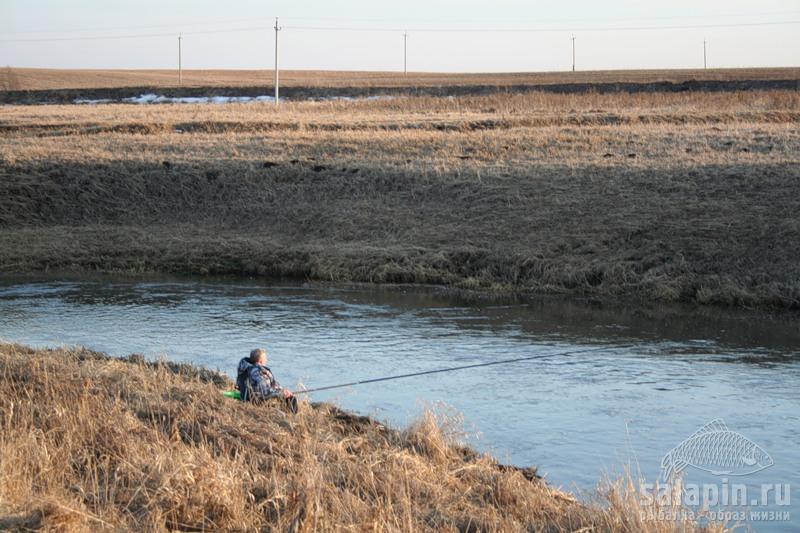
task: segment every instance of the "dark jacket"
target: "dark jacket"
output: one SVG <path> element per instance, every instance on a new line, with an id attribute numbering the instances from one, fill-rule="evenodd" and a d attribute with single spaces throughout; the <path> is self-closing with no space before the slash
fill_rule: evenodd
<path id="1" fill-rule="evenodd" d="M 282 396 L 282 388 L 275 378 L 270 369 L 263 365 L 255 365 L 250 362 L 248 358 L 244 358 L 238 363 L 237 376 L 237 383 L 241 396 L 242 401 L 264 400 L 270 398 Z"/>

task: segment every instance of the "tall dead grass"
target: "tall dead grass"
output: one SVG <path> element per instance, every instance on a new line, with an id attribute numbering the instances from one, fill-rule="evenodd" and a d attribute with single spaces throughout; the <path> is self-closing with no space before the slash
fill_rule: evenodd
<path id="1" fill-rule="evenodd" d="M 790 117 L 800 111 L 800 92 L 791 90 L 758 90 L 717 92 L 696 91 L 677 93 L 662 92 L 558 94 L 541 92 L 531 92 L 522 94 L 504 93 L 446 98 L 430 96 L 399 96 L 389 99 L 371 99 L 312 101 L 285 101 L 278 109 L 274 105 L 259 103 L 214 105 L 204 104 L 157 104 L 153 105 L 119 104 L 84 105 L 8 106 L 2 109 L 2 133 L 16 131 L 12 126 L 35 125 L 69 126 L 78 125 L 104 127 L 123 124 L 159 124 L 175 127 L 187 122 L 206 122 L 227 124 L 232 128 L 239 124 L 258 123 L 285 124 L 301 130 L 306 124 L 344 125 L 346 130 L 356 125 L 379 128 L 414 129 L 426 124 L 473 120 L 518 120 L 522 126 L 537 119 L 553 125 L 568 124 L 578 115 L 588 123 L 616 125 L 615 117 L 620 118 L 622 124 L 656 125 L 660 116 L 665 124 L 687 123 L 692 124 L 714 123 L 724 125 L 729 122 L 758 122 L 761 117 L 785 114 Z"/>
<path id="2" fill-rule="evenodd" d="M 43 530 L 78 531 L 119 530 L 335 531 L 347 530 L 396 531 L 550 531 L 686 532 L 699 529 L 689 522 L 650 522 L 640 519 L 648 504 L 635 496 L 633 485 L 608 485 L 598 495 L 599 503 L 581 503 L 571 495 L 549 487 L 530 470 L 500 465 L 494 459 L 454 443 L 442 423 L 429 413 L 405 431 L 388 428 L 370 419 L 345 413 L 330 405 L 301 402 L 299 415 L 291 416 L 275 405 L 247 405 L 223 398 L 220 391 L 229 381 L 211 373 L 183 365 L 153 364 L 134 357 L 122 361 L 84 350 L 38 350 L 0 343 L 0 528 L 15 531 Z"/>

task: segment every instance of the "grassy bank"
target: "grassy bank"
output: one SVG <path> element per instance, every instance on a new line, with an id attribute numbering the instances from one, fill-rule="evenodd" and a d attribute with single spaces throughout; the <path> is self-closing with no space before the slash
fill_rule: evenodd
<path id="1" fill-rule="evenodd" d="M 220 392 L 231 384 L 227 378 L 191 366 L 147 363 L 140 358 L 114 359 L 84 350 L 37 350 L 0 343 L 0 529 L 22 531 L 43 529 L 77 531 L 117 530 L 158 531 L 170 530 L 303 531 L 332 530 L 410 531 L 595 531 L 648 532 L 695 531 L 691 524 L 641 521 L 642 506 L 630 481 L 603 485 L 593 503 L 583 503 L 537 478 L 535 470 L 504 466 L 455 442 L 446 420 L 428 414 L 406 430 L 393 430 L 364 417 L 347 414 L 330 405 L 301 402 L 299 414 L 293 417 L 274 405 L 248 405 L 223 398 Z"/>
<path id="2" fill-rule="evenodd" d="M 448 98 L 406 97 L 380 101 L 291 103 L 280 107 L 256 104 L 218 106 L 184 105 L 13 106 L 3 108 L 0 118 L 0 272 L 58 269 L 276 276 L 333 281 L 427 283 L 477 290 L 577 294 L 746 306 L 800 307 L 800 94 L 796 91 L 719 92 L 560 95 L 539 93 Z"/>

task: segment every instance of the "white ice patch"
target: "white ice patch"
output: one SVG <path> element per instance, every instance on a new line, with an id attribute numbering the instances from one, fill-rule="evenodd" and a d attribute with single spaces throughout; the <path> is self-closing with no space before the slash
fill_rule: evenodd
<path id="1" fill-rule="evenodd" d="M 97 105 L 100 104 L 110 103 L 114 100 L 108 99 L 75 99 L 73 102 L 76 104 Z"/>
<path id="2" fill-rule="evenodd" d="M 209 96 L 193 97 L 189 96 L 179 97 L 171 97 L 149 93 L 141 95 L 138 97 L 127 98 L 122 101 L 140 104 L 163 103 L 192 104 L 217 104 L 240 103 L 246 103 L 255 101 L 262 102 L 274 102 L 274 97 L 270 96 Z"/>
<path id="3" fill-rule="evenodd" d="M 152 93 L 146 93 L 148 94 L 143 94 L 138 97 L 133 97 L 124 99 L 124 101 L 141 104 L 151 103 L 155 103 L 159 98 L 164 98 Z"/>
<path id="4" fill-rule="evenodd" d="M 160 104 L 164 103 L 183 104 L 219 104 L 256 102 L 275 103 L 275 97 L 266 95 L 256 96 L 193 96 L 171 97 L 149 93 L 133 97 L 125 98 L 121 100 L 103 99 L 92 100 L 88 99 L 75 99 L 72 103 L 91 105 L 119 102 L 141 104 Z M 312 98 L 307 99 L 313 101 L 348 101 L 371 100 L 388 100 L 396 97 L 391 95 L 375 95 L 364 97 L 340 96 L 332 96 Z"/>
<path id="5" fill-rule="evenodd" d="M 183 103 L 192 104 L 207 103 L 207 97 L 176 97 L 171 100 L 173 104 L 174 103 Z"/>

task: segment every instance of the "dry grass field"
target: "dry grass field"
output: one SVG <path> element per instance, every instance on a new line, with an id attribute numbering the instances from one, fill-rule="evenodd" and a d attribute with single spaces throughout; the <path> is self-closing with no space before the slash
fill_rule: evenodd
<path id="1" fill-rule="evenodd" d="M 192 105 L 5 106 L 0 111 L 0 272 L 62 269 L 243 275 L 339 281 L 428 283 L 481 291 L 561 293 L 749 306 L 800 307 L 800 91 L 767 91 L 558 95 L 539 92 L 452 97 L 405 97 L 368 101 L 291 102 L 277 108 L 268 104 Z"/>
<path id="2" fill-rule="evenodd" d="M 800 68 L 763 69 L 659 70 L 529 73 L 469 74 L 370 72 L 324 71 L 281 71 L 281 93 L 284 98 L 299 100 L 337 96 L 407 95 L 444 96 L 475 96 L 499 93 L 524 93 L 535 91 L 562 93 L 674 92 L 701 91 L 800 90 Z M 177 72 L 173 70 L 80 70 L 20 69 L 8 67 L 0 70 L 0 104 L 35 104 L 72 103 L 77 99 L 103 99 L 117 101 L 147 93 L 156 93 L 171 96 L 256 96 L 273 94 L 273 72 L 230 70 L 184 71 L 182 85 L 177 83 Z"/>
<path id="3" fill-rule="evenodd" d="M 461 532 L 500 531 L 673 533 L 699 531 L 692 522 L 642 521 L 642 512 L 674 511 L 641 500 L 632 479 L 600 485 L 595 501 L 583 503 L 539 479 L 534 469 L 505 466 L 458 443 L 460 429 L 453 419 L 430 412 L 406 430 L 390 429 L 368 418 L 347 414 L 330 405 L 301 402 L 298 415 L 290 415 L 276 405 L 251 405 L 224 398 L 220 392 L 232 385 L 226 377 L 189 366 L 145 363 L 142 358 L 113 359 L 85 350 L 42 351 L 0 343 L 0 529 L 6 531 L 457 531 Z M 712 525 L 704 531 L 723 531 L 722 526 Z"/>
<path id="4" fill-rule="evenodd" d="M 636 83 L 708 81 L 800 80 L 800 68 L 753 68 L 749 69 L 713 69 L 602 71 L 525 73 L 473 74 L 413 73 L 356 71 L 303 71 L 291 70 L 281 71 L 281 84 L 287 87 L 357 87 L 384 86 L 388 87 L 482 85 L 536 85 L 578 83 Z M 0 68 L 0 89 L 32 91 L 46 90 L 139 87 L 177 87 L 177 70 L 69 70 L 22 68 Z M 271 88 L 273 81 L 273 70 L 183 70 L 182 82 L 185 87 L 254 87 L 260 85 Z"/>

